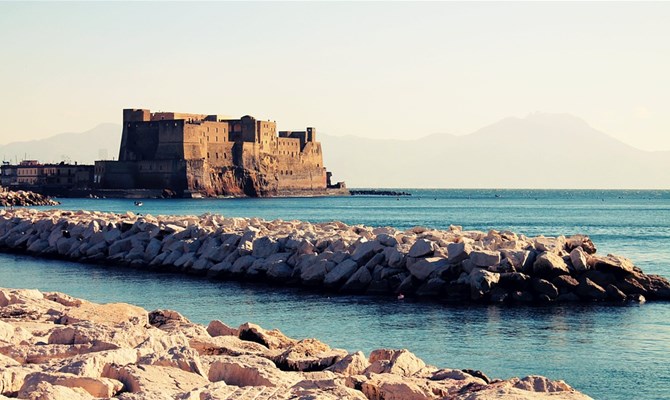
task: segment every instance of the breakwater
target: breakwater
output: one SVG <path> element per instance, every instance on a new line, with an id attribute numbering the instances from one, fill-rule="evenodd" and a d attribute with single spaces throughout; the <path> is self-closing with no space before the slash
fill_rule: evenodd
<path id="1" fill-rule="evenodd" d="M 148 312 L 140 307 L 121 303 L 97 304 L 56 292 L 0 288 L 0 382 L 0 395 L 17 398 L 84 399 L 102 398 L 139 399 L 199 399 L 206 398 L 229 399 L 350 399 L 371 400 L 488 399 L 492 398 L 585 400 L 591 398 L 576 391 L 563 381 L 554 381 L 538 375 L 504 380 L 490 378 L 482 371 L 432 367 L 407 350 L 377 349 L 366 356 L 361 352 L 349 353 L 314 339 L 297 340 L 286 336 L 276 329 L 267 330 L 250 322 L 234 328 L 216 319 L 205 326 L 193 323 L 177 312 L 163 309 Z"/>
<path id="2" fill-rule="evenodd" d="M 388 227 L 349 226 L 340 222 L 312 223 L 300 221 L 268 221 L 256 218 L 226 218 L 220 215 L 186 216 L 158 216 L 78 211 L 20 209 L 0 211 L 0 249 L 23 252 L 44 257 L 60 257 L 84 262 L 107 263 L 164 271 L 176 271 L 222 279 L 248 279 L 280 284 L 299 285 L 344 293 L 419 296 L 457 302 L 516 302 L 625 301 L 670 300 L 670 283 L 663 277 L 645 274 L 629 260 L 621 256 L 596 254 L 596 246 L 585 235 L 531 238 L 511 232 L 464 231 L 461 227 L 451 226 L 449 230 L 434 230 L 422 227 L 401 231 Z"/>
<path id="3" fill-rule="evenodd" d="M 390 196 L 394 197 L 405 196 L 411 196 L 412 194 L 408 192 L 402 191 L 385 190 L 371 189 L 366 189 L 356 190 L 350 189 L 349 191 L 352 196 Z"/>
<path id="4" fill-rule="evenodd" d="M 23 206 L 54 206 L 60 204 L 60 203 L 46 196 L 30 191 L 25 191 L 21 190 L 17 191 L 3 190 L 0 193 L 0 206 L 4 207 Z"/>

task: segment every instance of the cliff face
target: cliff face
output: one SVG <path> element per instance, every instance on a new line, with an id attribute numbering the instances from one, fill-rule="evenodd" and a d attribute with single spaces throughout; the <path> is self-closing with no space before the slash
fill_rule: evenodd
<path id="1" fill-rule="evenodd" d="M 278 195 L 276 180 L 268 180 L 266 174 L 240 167 L 225 167 L 220 170 L 209 170 L 209 187 L 203 189 L 208 196 L 216 196 L 220 195 L 227 196 L 239 196 L 260 197 Z"/>
<path id="2" fill-rule="evenodd" d="M 319 162 L 309 161 L 303 163 L 289 164 L 277 156 L 266 154 L 255 154 L 249 149 L 239 157 L 243 161 L 238 165 L 217 166 L 203 160 L 197 160 L 187 161 L 186 174 L 187 190 L 202 193 L 208 196 L 240 196 L 259 197 L 274 196 L 301 191 L 312 191 L 317 194 L 325 191 L 326 187 L 325 169 L 315 166 Z"/>

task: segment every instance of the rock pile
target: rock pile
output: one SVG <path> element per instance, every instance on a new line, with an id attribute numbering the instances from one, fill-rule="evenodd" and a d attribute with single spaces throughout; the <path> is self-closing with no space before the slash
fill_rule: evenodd
<path id="1" fill-rule="evenodd" d="M 670 300 L 670 282 L 663 277 L 645 274 L 628 259 L 615 255 L 597 256 L 595 246 L 587 236 L 529 237 L 506 231 L 465 231 L 453 225 L 449 230 L 433 230 L 418 226 L 403 232 L 389 227 L 349 226 L 340 222 L 316 223 L 248 218 L 228 218 L 218 215 L 174 217 L 77 211 L 19 209 L 0 211 L 0 249 L 25 252 L 39 256 L 60 257 L 86 262 L 108 263 L 146 269 L 176 271 L 222 279 L 235 278 L 282 284 L 292 284 L 345 293 L 398 294 L 431 297 L 447 301 L 510 302 L 624 301 Z"/>
<path id="2" fill-rule="evenodd" d="M 217 320 L 205 327 L 191 322 L 175 311 L 159 310 L 149 312 L 128 304 L 95 304 L 60 293 L 31 290 L 0 289 L 0 398 L 67 400 L 113 398 L 122 400 L 165 399 L 235 399 L 239 400 L 300 399 L 420 400 L 429 399 L 532 399 L 579 400 L 590 399 L 561 381 L 553 381 L 540 376 L 529 376 L 522 379 L 492 380 L 480 371 L 435 368 L 427 365 L 408 350 L 375 350 L 366 358 L 362 352 L 349 354 L 346 350 L 334 349 L 315 339 L 298 340 L 287 337 L 277 330 L 266 330 L 250 322 L 234 329 Z"/>
<path id="3" fill-rule="evenodd" d="M 0 206 L 6 207 L 21 206 L 51 206 L 60 204 L 60 203 L 38 193 L 27 191 L 4 191 L 0 191 Z"/>

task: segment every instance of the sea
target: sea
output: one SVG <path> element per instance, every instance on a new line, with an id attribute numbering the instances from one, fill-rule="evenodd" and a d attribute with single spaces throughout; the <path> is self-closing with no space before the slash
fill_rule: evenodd
<path id="1" fill-rule="evenodd" d="M 525 306 L 495 305 L 454 305 L 389 297 L 351 296 L 236 281 L 212 281 L 198 277 L 40 259 L 14 254 L 0 254 L 0 287 L 34 288 L 50 291 L 59 291 L 98 302 L 127 302 L 150 309 L 165 308 L 176 310 L 195 322 L 206 324 L 215 318 L 235 327 L 249 320 L 266 328 L 276 328 L 294 338 L 314 337 L 334 347 L 367 352 L 379 348 L 407 348 L 429 364 L 443 368 L 478 369 L 495 379 L 535 374 L 563 380 L 594 399 L 670 399 L 670 302 L 650 302 L 643 304 L 568 304 Z M 444 229 L 457 224 L 468 230 L 509 230 L 529 236 L 590 235 L 600 253 L 625 255 L 646 272 L 670 277 L 670 190 L 463 190 L 395 189 L 408 192 L 411 196 L 368 196 L 243 199 L 146 199 L 140 208 L 128 199 L 61 199 L 60 208 L 163 215 L 197 215 L 215 213 L 230 217 L 251 217 L 318 222 L 337 220 L 353 225 L 390 226 L 405 230 L 415 226 Z"/>

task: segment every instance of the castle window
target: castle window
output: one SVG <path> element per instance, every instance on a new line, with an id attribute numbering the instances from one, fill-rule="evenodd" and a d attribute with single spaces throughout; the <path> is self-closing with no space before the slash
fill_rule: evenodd
<path id="1" fill-rule="evenodd" d="M 210 154 L 211 153 L 207 152 L 207 158 L 210 158 Z"/>
<path id="2" fill-rule="evenodd" d="M 219 158 L 219 154 L 217 153 L 215 153 L 215 158 L 218 159 Z"/>
<path id="3" fill-rule="evenodd" d="M 224 159 L 228 158 L 227 157 L 227 155 L 225 152 L 224 154 Z"/>

